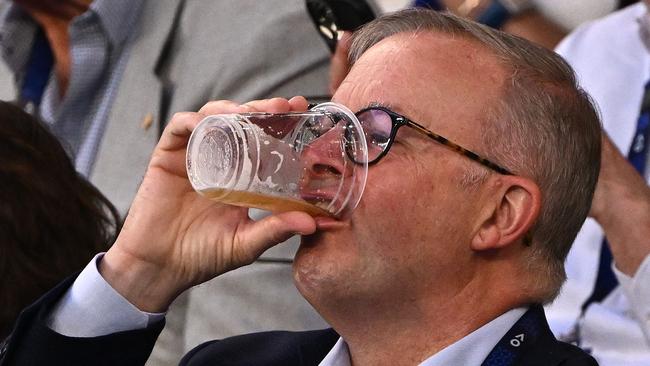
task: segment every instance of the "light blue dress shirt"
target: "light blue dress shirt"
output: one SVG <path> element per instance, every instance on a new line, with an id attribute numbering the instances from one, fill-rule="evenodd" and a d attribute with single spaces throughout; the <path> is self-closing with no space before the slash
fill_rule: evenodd
<path id="1" fill-rule="evenodd" d="M 143 312 L 138 309 L 122 296 L 107 283 L 99 273 L 98 264 L 104 253 L 96 255 L 80 274 L 71 287 L 57 304 L 48 319 L 48 327 L 61 334 L 73 337 L 91 337 L 105 335 L 118 332 L 144 328 L 164 318 L 165 313 L 151 313 Z"/>
<path id="2" fill-rule="evenodd" d="M 52 72 L 44 92 L 41 104 L 34 112 L 46 123 L 62 143 L 74 161 L 77 171 L 86 177 L 90 175 L 113 101 L 128 57 L 130 36 L 136 33 L 137 20 L 141 9 L 142 0 L 96 0 L 91 3 L 89 10 L 74 19 L 69 26 L 71 67 L 68 88 L 63 98 L 61 98 L 55 73 Z M 21 85 L 25 74 L 37 25 L 19 6 L 12 3 L 5 7 L 0 17 L 0 52 L 15 76 L 17 85 Z"/>

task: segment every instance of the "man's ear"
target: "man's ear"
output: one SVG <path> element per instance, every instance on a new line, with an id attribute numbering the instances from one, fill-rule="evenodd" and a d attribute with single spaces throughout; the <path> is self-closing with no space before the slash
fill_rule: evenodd
<path id="1" fill-rule="evenodd" d="M 492 188 L 486 205 L 482 221 L 472 241 L 471 248 L 475 251 L 502 248 L 523 238 L 533 226 L 539 214 L 541 207 L 541 192 L 537 184 L 530 179 L 518 176 L 501 176 Z"/>

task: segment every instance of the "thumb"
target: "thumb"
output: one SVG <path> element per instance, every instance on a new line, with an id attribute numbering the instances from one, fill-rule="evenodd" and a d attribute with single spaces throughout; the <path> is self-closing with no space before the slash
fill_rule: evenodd
<path id="1" fill-rule="evenodd" d="M 244 230 L 238 233 L 236 242 L 243 246 L 239 257 L 243 263 L 251 263 L 261 255 L 265 250 L 286 240 L 295 235 L 306 235 L 313 234 L 316 230 L 316 223 L 313 217 L 303 212 L 292 211 L 276 214 L 266 217 L 261 220 L 251 222 L 249 226 Z"/>

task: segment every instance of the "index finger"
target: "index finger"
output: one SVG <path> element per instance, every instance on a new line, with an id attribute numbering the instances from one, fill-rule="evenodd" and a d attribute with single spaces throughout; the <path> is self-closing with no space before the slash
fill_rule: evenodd
<path id="1" fill-rule="evenodd" d="M 205 116 L 201 114 L 192 112 L 179 112 L 174 114 L 164 130 L 157 145 L 157 149 L 168 150 L 176 150 L 185 147 L 192 132 L 196 126 Z"/>
<path id="2" fill-rule="evenodd" d="M 198 112 L 199 113 L 205 115 L 227 114 L 234 113 L 243 113 L 248 111 L 248 108 L 233 101 L 227 100 L 218 100 L 216 101 L 210 101 L 203 106 Z"/>
<path id="3" fill-rule="evenodd" d="M 244 104 L 247 108 L 250 108 L 250 112 L 258 112 L 281 113 L 286 113 L 291 111 L 292 109 L 290 102 L 285 98 L 276 97 L 276 98 L 267 99 L 251 101 Z"/>

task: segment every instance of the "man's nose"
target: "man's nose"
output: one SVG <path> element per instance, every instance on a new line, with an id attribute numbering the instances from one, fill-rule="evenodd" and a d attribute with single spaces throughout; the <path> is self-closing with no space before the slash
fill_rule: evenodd
<path id="1" fill-rule="evenodd" d="M 302 152 L 302 158 L 305 163 L 306 172 L 312 179 L 317 178 L 321 178 L 325 179 L 350 175 L 352 171 L 352 162 L 348 160 L 345 150 L 343 133 L 344 133 L 342 126 L 337 125 L 310 143 Z"/>

